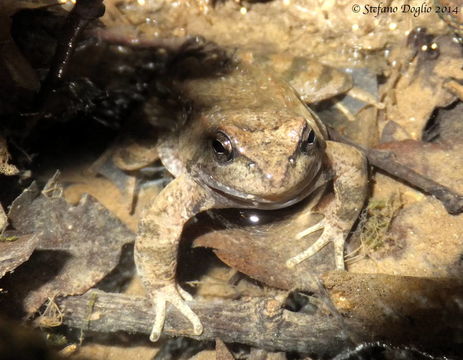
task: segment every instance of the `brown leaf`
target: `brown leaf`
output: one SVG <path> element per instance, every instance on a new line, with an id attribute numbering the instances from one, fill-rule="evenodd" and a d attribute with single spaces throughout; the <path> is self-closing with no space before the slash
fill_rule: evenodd
<path id="1" fill-rule="evenodd" d="M 457 100 L 457 95 L 444 85 L 451 79 L 459 80 L 463 79 L 463 63 L 460 46 L 452 40 L 452 36 L 441 36 L 435 38 L 433 42 L 437 45 L 439 56 L 431 56 L 420 48 L 413 60 L 403 55 L 411 51 L 408 47 L 395 49 L 398 55 L 394 55 L 399 63 L 403 62 L 400 72 L 400 76 L 391 76 L 383 89 L 388 89 L 384 95 L 387 108 L 385 120 L 394 122 L 386 127 L 387 133 L 381 136 L 383 141 L 411 139 L 420 139 L 424 128 L 436 108 L 445 107 Z"/>
<path id="2" fill-rule="evenodd" d="M 36 247 L 39 241 L 39 237 L 32 235 L 25 235 L 23 236 L 11 241 L 10 240 L 6 241 L 7 237 L 5 236 L 0 242 L 0 278 L 2 278 L 7 272 L 12 271 L 28 259 Z"/>
<path id="3" fill-rule="evenodd" d="M 463 151 L 461 147 L 457 145 L 453 147 L 436 143 L 429 143 L 411 140 L 387 143 L 377 147 L 377 149 L 386 150 L 393 152 L 397 161 L 423 175 L 428 177 L 437 182 L 449 187 L 457 192 L 463 193 L 463 185 L 461 173 L 463 166 Z"/>
<path id="4" fill-rule="evenodd" d="M 313 256 L 291 269 L 287 268 L 285 264 L 287 260 L 308 248 L 318 237 L 320 232 L 314 233 L 302 239 L 296 239 L 296 234 L 317 222 L 316 215 L 307 211 L 312 206 L 309 200 L 306 204 L 299 204 L 288 209 L 276 210 L 270 212 L 255 212 L 261 216 L 272 216 L 268 224 L 258 225 L 248 225 L 227 223 L 225 227 L 215 220 L 204 215 L 199 222 L 208 221 L 212 227 L 211 231 L 196 238 L 193 245 L 213 248 L 218 257 L 228 265 L 253 278 L 273 287 L 284 289 L 297 289 L 314 290 L 318 288 L 312 275 L 318 275 L 334 268 L 334 260 L 332 243 L 326 246 Z M 232 211 L 222 210 L 221 214 L 228 218 L 233 217 Z M 248 215 L 254 213 L 249 210 Z"/>
<path id="5" fill-rule="evenodd" d="M 48 197 L 38 191 L 38 186 L 34 183 L 23 192 L 12 204 L 9 216 L 11 225 L 19 232 L 28 234 L 32 233 L 39 238 L 37 250 L 26 264 L 22 266 L 9 278 L 8 291 L 18 299 L 24 299 L 24 309 L 29 313 L 36 311 L 47 298 L 59 295 L 69 295 L 80 294 L 86 291 L 98 282 L 116 266 L 119 259 L 121 248 L 124 244 L 134 241 L 134 234 L 91 196 L 84 196 L 77 206 L 71 206 L 62 197 Z"/>
<path id="6" fill-rule="evenodd" d="M 232 354 L 225 344 L 221 339 L 217 338 L 216 341 L 216 360 L 234 360 L 234 358 Z"/>

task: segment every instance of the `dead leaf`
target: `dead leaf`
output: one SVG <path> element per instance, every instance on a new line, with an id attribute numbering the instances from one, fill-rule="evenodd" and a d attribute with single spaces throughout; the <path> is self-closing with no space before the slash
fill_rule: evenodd
<path id="1" fill-rule="evenodd" d="M 9 278 L 9 284 L 4 286 L 17 299 L 24 299 L 24 308 L 29 314 L 37 310 L 47 298 L 51 298 L 58 295 L 70 295 L 81 294 L 93 286 L 112 270 L 117 265 L 121 250 L 123 245 L 134 241 L 134 234 L 129 230 L 105 208 L 91 196 L 84 196 L 77 206 L 71 206 L 61 197 L 48 197 L 41 193 L 34 182 L 30 187 L 23 192 L 12 204 L 9 215 L 11 225 L 18 231 L 24 234 L 34 233 L 39 239 L 37 250 L 26 264 L 17 269 L 13 276 Z"/>
<path id="2" fill-rule="evenodd" d="M 17 237 L 5 238 L 3 235 L 4 241 L 0 240 L 0 278 L 2 278 L 7 272 L 12 271 L 28 259 L 38 244 L 39 238 L 38 236 L 30 235 L 25 235 L 18 238 Z"/>
<path id="3" fill-rule="evenodd" d="M 411 140 L 394 142 L 383 144 L 376 148 L 384 150 L 388 150 L 393 152 L 397 161 L 404 165 L 429 178 L 458 192 L 463 193 L 463 180 L 461 174 L 461 170 L 463 167 L 463 151 L 460 146 L 449 147 L 438 143 L 429 143 Z"/>
<path id="4" fill-rule="evenodd" d="M 310 200 L 288 209 L 274 210 L 270 212 L 259 212 L 232 210 L 225 210 L 216 213 L 223 214 L 227 218 L 233 218 L 233 211 L 238 211 L 240 215 L 272 216 L 268 224 L 258 225 L 226 223 L 225 228 L 221 222 L 221 216 L 213 218 L 205 214 L 199 217 L 198 226 L 207 221 L 212 230 L 197 237 L 193 245 L 213 248 L 218 257 L 226 264 L 249 276 L 270 286 L 282 289 L 293 289 L 316 290 L 318 286 L 313 277 L 335 268 L 332 243 L 326 246 L 313 256 L 291 269 L 287 268 L 285 264 L 287 260 L 308 248 L 318 237 L 320 232 L 314 233 L 300 240 L 296 239 L 296 234 L 317 222 L 317 215 L 303 211 L 310 206 Z M 187 230 L 186 236 L 191 236 Z"/>
<path id="5" fill-rule="evenodd" d="M 221 339 L 217 338 L 216 341 L 216 360 L 234 360 L 234 358 L 232 354 L 225 344 Z"/>
<path id="6" fill-rule="evenodd" d="M 404 55 L 404 48 L 397 47 L 397 61 L 402 62 L 405 69 L 398 78 L 393 76 L 389 80 L 384 86 L 384 95 L 387 106 L 386 117 L 383 127 L 389 122 L 393 122 L 395 127 L 400 127 L 400 132 L 396 129 L 394 133 L 397 137 L 393 140 L 402 140 L 409 138 L 417 140 L 421 138 L 423 129 L 436 108 L 447 106 L 457 100 L 457 96 L 444 86 L 449 79 L 463 80 L 463 62 L 459 45 L 453 41 L 451 36 L 436 37 L 434 41 L 440 53 L 437 57 L 427 56 L 426 52 L 419 49 L 418 54 L 412 61 Z M 391 136 L 391 126 L 389 124 L 387 136 Z"/>
<path id="7" fill-rule="evenodd" d="M 8 272 L 13 270 L 28 259 L 38 244 L 38 237 L 33 235 L 26 235 L 19 237 L 15 235 L 3 232 L 8 224 L 8 219 L 0 203 L 0 279 Z"/>

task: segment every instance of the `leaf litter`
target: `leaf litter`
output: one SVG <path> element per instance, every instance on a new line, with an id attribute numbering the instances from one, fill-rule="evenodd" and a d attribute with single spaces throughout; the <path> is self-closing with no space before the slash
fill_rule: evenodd
<path id="1" fill-rule="evenodd" d="M 69 205 L 62 196 L 62 188 L 53 177 L 41 192 L 35 181 L 12 203 L 9 214 L 10 225 L 20 237 L 11 245 L 24 238 L 29 240 L 29 249 L 35 245 L 35 252 L 28 262 L 3 279 L 5 283 L 3 286 L 14 300 L 21 301 L 26 314 L 31 315 L 49 298 L 57 296 L 82 294 L 102 279 L 118 264 L 122 246 L 134 241 L 134 233 L 90 195 L 84 196 L 76 206 Z M 8 271 L 15 269 L 10 267 Z M 4 297 L 3 302 L 8 301 Z"/>
<path id="2" fill-rule="evenodd" d="M 362 49 L 369 53 L 389 49 L 386 39 L 392 44 L 411 28 L 427 22 L 429 33 L 443 32 L 439 22 L 420 17 L 411 25 L 408 17 L 391 18 L 373 26 L 373 17 L 351 17 L 350 6 L 332 3 L 324 5 L 323 16 L 319 16 L 319 7 L 307 0 L 295 0 L 293 6 L 280 7 L 286 2 L 245 3 L 249 16 L 242 16 L 236 2 L 218 2 L 216 8 L 202 12 L 200 6 L 208 6 L 208 2 L 181 2 L 178 11 L 169 1 L 149 15 L 160 21 L 144 22 L 148 7 L 127 6 L 129 2 L 120 1 L 117 8 L 107 0 L 108 13 L 102 21 L 108 23 L 108 16 L 119 13 L 114 22 L 128 18 L 138 25 L 140 33 L 151 39 L 154 32 L 150 27 L 155 27 L 155 38 L 198 34 L 232 47 L 258 48 L 265 44 L 280 51 L 297 50 L 334 64 L 333 58 L 342 58 L 341 63 L 363 66 L 376 57 L 363 54 Z M 3 278 L 1 287 L 9 292 L 3 300 L 24 301 L 25 310 L 31 314 L 44 302 L 56 295 L 77 294 L 91 287 L 112 270 L 117 263 L 121 246 L 134 240 L 134 235 L 93 197 L 85 195 L 75 207 L 65 202 L 61 190 L 53 180 L 42 192 L 34 183 L 11 205 L 9 228 L 2 234 L 0 275 L 14 271 Z M 383 72 L 386 62 L 382 57 L 376 71 L 388 79 L 381 92 L 387 106 L 385 113 L 369 116 L 374 125 L 378 120 L 381 130 L 362 136 L 368 139 L 395 141 L 389 147 L 405 162 L 461 190 L 461 175 L 456 171 L 461 163 L 460 149 L 438 149 L 439 142 L 428 145 L 418 141 L 413 145 L 396 141 L 406 138 L 418 139 L 436 108 L 458 101 L 456 91 L 449 91 L 461 82 L 461 57 L 448 37 L 438 39 L 441 53 L 437 60 L 421 53 L 414 59 L 406 58 L 412 62 L 397 70 L 391 65 Z M 307 247 L 312 239 L 295 242 L 287 224 L 295 225 L 296 215 L 273 225 L 271 237 L 255 236 L 262 229 L 255 227 L 252 233 L 243 228 L 218 228 L 196 239 L 195 245 L 211 247 L 225 263 L 266 284 L 286 289 L 301 285 L 308 286 L 307 274 L 321 273 L 332 267 L 332 252 L 329 246 L 299 267 L 297 274 L 289 274 L 279 257 L 282 253 Z M 375 186 L 376 198 L 387 199 L 400 188 L 404 203 L 402 208 L 377 203 L 373 208 L 380 212 L 367 218 L 376 221 L 372 230 L 401 238 L 406 245 L 401 251 L 402 258 L 412 257 L 416 253 L 429 251 L 432 246 L 428 238 L 432 231 L 424 230 L 417 236 L 422 250 L 415 248 L 407 231 L 423 223 L 453 221 L 455 234 L 461 229 L 461 217 L 449 217 L 431 197 L 419 196 L 397 183 L 387 184 L 383 174 L 378 174 Z M 452 244 L 449 233 L 442 236 L 441 254 L 448 254 Z M 105 176 L 124 190 L 126 178 L 105 172 Z M 399 269 L 395 258 L 386 264 L 391 271 L 406 275 L 410 270 Z M 442 142 L 448 141 L 450 135 L 457 139 L 454 131 L 445 132 L 444 127 L 440 132 Z M 27 76 L 27 57 L 22 56 L 19 66 Z M 454 240 L 453 255 L 461 253 L 461 241 Z M 381 251 L 380 241 L 372 241 L 371 252 Z M 29 77 L 18 82 L 33 88 L 35 83 Z M 386 31 L 392 21 L 396 21 L 397 31 Z M 400 59 L 407 50 L 399 46 L 396 56 Z M 443 255 L 434 267 L 449 263 Z M 310 27 L 309 31 L 297 32 L 299 24 Z M 363 267 L 364 272 L 375 272 L 382 268 Z M 461 123 L 461 110 L 456 114 L 454 123 Z M 285 20 L 296 31 L 286 32 Z M 23 166 L 14 155 L 13 161 L 21 170 Z M 127 74 L 134 70 L 121 62 Z M 11 166 L 8 152 L 3 163 Z M 2 227 L 7 225 L 5 218 L 0 215 Z M 83 65 L 92 68 L 98 60 Z M 377 190 L 386 184 L 389 192 Z M 428 276 L 426 272 L 414 272 L 419 276 Z M 453 228 L 441 225 L 443 232 Z M 357 24 L 360 31 L 349 31 Z M 98 52 L 89 47 L 97 60 Z M 10 53 L 18 58 L 16 49 Z M 303 9 L 314 9 L 313 14 Z"/>

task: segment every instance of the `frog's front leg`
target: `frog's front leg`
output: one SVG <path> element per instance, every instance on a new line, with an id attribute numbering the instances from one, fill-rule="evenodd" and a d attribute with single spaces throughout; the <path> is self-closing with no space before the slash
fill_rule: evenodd
<path id="1" fill-rule="evenodd" d="M 135 246 L 135 262 L 145 288 L 154 305 L 155 313 L 155 319 L 150 337 L 150 341 L 158 341 L 163 328 L 166 314 L 166 307 L 169 302 L 182 313 L 193 325 L 193 334 L 198 335 L 202 333 L 203 327 L 198 317 L 184 301 L 193 299 L 188 293 L 179 287 L 175 279 L 179 241 L 185 224 L 191 217 L 200 212 L 214 207 L 215 201 L 209 192 L 197 183 L 189 175 L 185 174 L 180 176 L 165 187 L 162 191 L 146 209 L 141 219 Z"/>
<path id="2" fill-rule="evenodd" d="M 367 173 L 366 159 L 358 150 L 348 145 L 331 141 L 327 141 L 327 147 L 326 151 L 328 159 L 335 174 L 334 183 L 334 188 L 335 198 L 327 206 L 323 211 L 324 219 L 319 223 L 300 232 L 296 237 L 299 239 L 318 230 L 323 229 L 322 233 L 318 240 L 308 248 L 294 257 L 289 259 L 286 264 L 288 267 L 292 267 L 313 255 L 330 242 L 334 242 L 335 262 L 337 269 L 344 269 L 344 246 L 346 238 L 357 218 L 363 206 L 366 197 L 368 180 Z"/>

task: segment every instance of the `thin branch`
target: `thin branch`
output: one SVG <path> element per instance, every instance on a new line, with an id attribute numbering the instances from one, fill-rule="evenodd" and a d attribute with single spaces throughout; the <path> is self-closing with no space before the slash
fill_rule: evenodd
<path id="1" fill-rule="evenodd" d="M 330 317 L 318 312 L 313 315 L 309 315 L 290 312 L 282 309 L 279 302 L 272 298 L 252 298 L 239 301 L 224 300 L 196 301 L 190 304 L 193 311 L 200 317 L 205 329 L 201 336 L 191 337 L 200 340 L 213 340 L 219 338 L 226 342 L 237 342 L 251 345 L 269 350 L 291 351 L 297 351 L 305 353 L 325 353 L 327 349 L 333 349 L 335 353 L 349 345 L 349 340 L 339 335 L 339 325 L 334 317 Z M 149 334 L 153 324 L 154 314 L 147 299 L 139 297 L 105 293 L 100 291 L 92 291 L 84 295 L 66 298 L 58 301 L 65 314 L 64 323 L 72 327 L 80 328 L 86 331 L 92 331 L 108 333 L 122 331 L 132 333 L 140 333 Z M 166 335 L 175 336 L 183 335 L 189 337 L 190 325 L 174 308 L 169 307 L 166 324 L 164 330 Z M 88 303 L 92 303 L 92 310 L 89 314 Z"/>
<path id="2" fill-rule="evenodd" d="M 66 74 L 69 63 L 74 52 L 77 39 L 90 22 L 100 17 L 104 14 L 105 8 L 103 4 L 103 0 L 77 0 L 76 4 L 68 15 L 66 19 L 58 41 L 56 50 L 52 60 L 50 69 L 40 91 L 39 97 L 43 99 L 61 82 Z"/>
<path id="3" fill-rule="evenodd" d="M 456 303 L 463 297 L 463 286 L 452 279 L 432 279 L 384 275 L 353 274 L 346 272 L 331 272 L 322 277 L 327 297 L 321 301 L 317 310 L 310 314 L 290 312 L 281 308 L 281 303 L 273 298 L 244 298 L 240 300 L 198 300 L 190 303 L 192 310 L 200 317 L 205 329 L 202 335 L 194 338 L 201 340 L 212 340 L 219 338 L 225 342 L 242 343 L 270 351 L 294 351 L 321 356 L 333 356 L 354 343 L 370 341 L 385 341 L 398 345 L 413 345 L 429 350 L 437 346 L 441 350 L 453 349 L 460 330 L 463 311 Z M 99 291 L 92 291 L 84 295 L 56 300 L 64 314 L 64 324 L 88 331 L 111 333 L 120 331 L 149 334 L 154 318 L 150 302 L 146 298 L 116 294 L 110 294 Z M 191 326 L 172 306 L 168 311 L 165 333 L 170 336 L 188 335 Z"/>
<path id="4" fill-rule="evenodd" d="M 392 152 L 382 150 L 368 149 L 361 146 L 341 135 L 333 129 L 329 128 L 330 137 L 337 141 L 353 146 L 365 154 L 370 164 L 381 170 L 409 184 L 423 192 L 433 196 L 442 202 L 448 213 L 455 215 L 460 214 L 463 210 L 463 196 L 455 192 L 451 189 L 424 176 L 418 173 L 412 169 L 396 161 Z"/>

